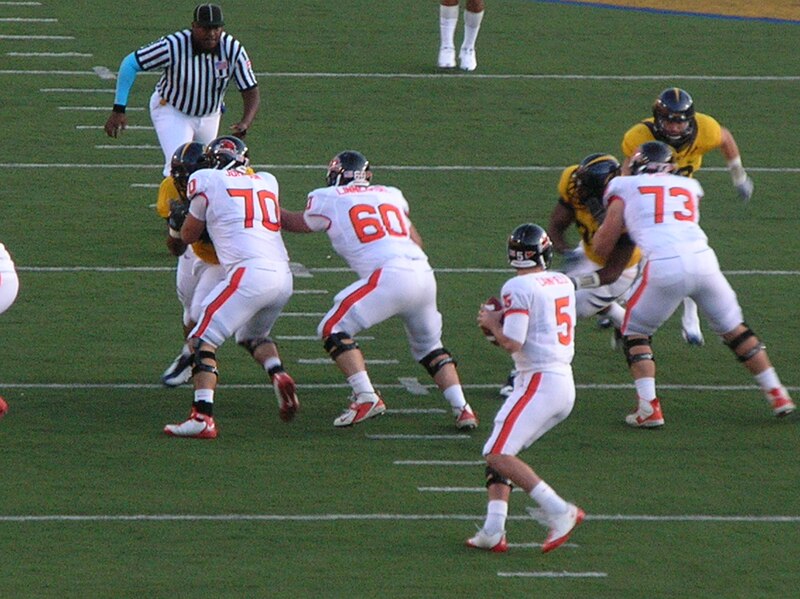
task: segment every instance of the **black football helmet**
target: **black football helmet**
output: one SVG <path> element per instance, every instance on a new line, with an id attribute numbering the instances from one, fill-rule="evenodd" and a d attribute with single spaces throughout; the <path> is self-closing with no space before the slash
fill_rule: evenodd
<path id="1" fill-rule="evenodd" d="M 352 183 L 358 185 L 369 185 L 372 175 L 369 162 L 364 155 L 357 151 L 352 150 L 349 150 L 338 153 L 329 163 L 326 177 L 327 186 L 338 186 Z"/>
<path id="2" fill-rule="evenodd" d="M 677 169 L 677 163 L 673 150 L 668 144 L 658 141 L 645 142 L 640 146 L 631 158 L 630 167 L 632 176 L 644 173 L 675 172 Z"/>
<path id="3" fill-rule="evenodd" d="M 225 135 L 216 138 L 209 143 L 207 148 L 207 152 L 213 163 L 212 168 L 220 170 L 228 170 L 233 168 L 249 166 L 249 150 L 244 141 L 237 137 L 230 135 Z"/>
<path id="4" fill-rule="evenodd" d="M 545 269 L 549 268 L 553 255 L 553 245 L 545 230 L 541 226 L 531 223 L 526 223 L 515 228 L 508 239 L 507 246 L 509 263 L 516 268 L 530 268 L 539 266 Z"/>
<path id="5" fill-rule="evenodd" d="M 212 168 L 212 164 L 204 145 L 198 142 L 189 142 L 183 144 L 176 149 L 171 159 L 171 175 L 176 187 L 181 195 L 185 196 L 187 187 L 188 180 L 191 174 L 198 170 L 205 168 Z"/>
<path id="6" fill-rule="evenodd" d="M 605 187 L 609 181 L 620 174 L 621 166 L 618 160 L 613 155 L 607 154 L 595 153 L 587 156 L 582 160 L 574 173 L 576 189 L 580 198 L 593 197 L 602 197 Z"/>
<path id="7" fill-rule="evenodd" d="M 657 138 L 677 148 L 683 145 L 695 135 L 696 127 L 695 111 L 692 97 L 685 91 L 679 88 L 673 87 L 663 90 L 653 104 L 653 113 L 655 129 Z M 670 127 L 667 123 L 682 123 L 681 129 Z"/>

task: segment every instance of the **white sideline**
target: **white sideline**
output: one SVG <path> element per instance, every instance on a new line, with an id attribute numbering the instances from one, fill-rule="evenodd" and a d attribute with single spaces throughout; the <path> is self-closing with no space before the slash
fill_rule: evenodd
<path id="1" fill-rule="evenodd" d="M 360 521 L 381 521 L 390 520 L 413 521 L 478 521 L 484 519 L 484 514 L 394 514 L 378 513 L 376 514 L 98 514 L 0 515 L 0 523 L 10 522 L 101 522 L 152 521 L 156 522 L 185 521 L 231 521 L 296 522 Z M 656 515 L 586 514 L 586 520 L 621 522 L 716 522 L 739 523 L 784 523 L 795 524 L 800 522 L 800 516 L 750 515 L 721 516 L 700 514 L 670 515 L 660 516 Z M 507 520 L 531 521 L 530 517 L 525 515 L 510 515 Z"/>
<path id="2" fill-rule="evenodd" d="M 524 577 L 547 578 L 600 578 L 609 576 L 606 572 L 594 572 L 590 571 L 582 572 L 554 571 L 533 571 L 531 572 L 497 572 L 497 576 L 502 577 Z"/>

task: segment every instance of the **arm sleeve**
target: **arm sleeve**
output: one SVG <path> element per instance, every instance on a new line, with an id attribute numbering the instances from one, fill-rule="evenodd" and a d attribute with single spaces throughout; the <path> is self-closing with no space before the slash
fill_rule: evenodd
<path id="1" fill-rule="evenodd" d="M 123 59 L 120 65 L 117 81 L 115 98 L 114 103 L 123 106 L 127 105 L 129 94 L 138 73 L 143 70 L 140 65 L 136 57 L 134 51 Z"/>

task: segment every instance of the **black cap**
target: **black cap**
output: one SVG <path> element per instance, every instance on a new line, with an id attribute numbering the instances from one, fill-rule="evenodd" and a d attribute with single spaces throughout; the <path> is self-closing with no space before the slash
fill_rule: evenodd
<path id="1" fill-rule="evenodd" d="M 208 27 L 220 27 L 224 25 L 223 15 L 220 6 L 213 4 L 200 4 L 194 10 L 194 14 L 193 21 L 197 23 L 198 25 Z"/>

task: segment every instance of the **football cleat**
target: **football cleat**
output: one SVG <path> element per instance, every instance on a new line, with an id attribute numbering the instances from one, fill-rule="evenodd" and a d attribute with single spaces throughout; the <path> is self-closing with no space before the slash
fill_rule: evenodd
<path id="1" fill-rule="evenodd" d="M 299 400 L 296 394 L 296 386 L 294 380 L 287 372 L 281 370 L 274 373 L 272 377 L 273 386 L 278 402 L 280 418 L 286 422 L 291 421 L 299 408 Z"/>
<path id="2" fill-rule="evenodd" d="M 164 372 L 161 377 L 162 384 L 168 387 L 177 387 L 188 382 L 192 378 L 193 354 L 188 354 L 181 352 Z"/>
<path id="3" fill-rule="evenodd" d="M 0 419 L 2 419 L 8 411 L 9 408 L 7 403 L 1 396 L 0 399 Z"/>
<path id="4" fill-rule="evenodd" d="M 477 428 L 479 421 L 477 417 L 469 405 L 467 404 L 458 414 L 456 417 L 456 428 L 460 430 L 471 430 Z"/>
<path id="5" fill-rule="evenodd" d="M 334 421 L 334 426 L 339 427 L 344 427 L 353 425 L 361 422 L 365 420 L 382 414 L 386 411 L 386 407 L 379 393 L 362 393 L 355 397 L 347 409 L 338 417 Z"/>
<path id="6" fill-rule="evenodd" d="M 620 329 L 614 326 L 610 344 L 612 349 L 619 350 L 623 349 L 623 336 Z"/>
<path id="7" fill-rule="evenodd" d="M 563 514 L 549 519 L 550 530 L 542 546 L 542 552 L 547 553 L 563 545 L 569 538 L 572 532 L 577 526 L 581 524 L 585 517 L 585 512 L 580 508 L 572 504 L 568 504 L 568 510 Z"/>
<path id="8" fill-rule="evenodd" d="M 772 407 L 773 413 L 776 417 L 783 417 L 792 413 L 797 408 L 791 399 L 786 389 L 782 386 L 771 390 L 765 394 L 768 401 Z M 0 412 L 2 412 L 2 406 L 0 406 Z"/>
<path id="9" fill-rule="evenodd" d="M 462 47 L 460 51 L 459 58 L 459 63 L 460 69 L 466 71 L 474 71 L 477 66 L 477 62 L 475 50 L 472 48 L 464 48 Z"/>
<path id="10" fill-rule="evenodd" d="M 626 416 L 625 421 L 629 426 L 640 428 L 656 428 L 664 425 L 664 420 L 659 399 L 657 398 L 648 402 L 648 409 L 642 410 L 642 402 L 637 406 L 637 410 Z"/>
<path id="11" fill-rule="evenodd" d="M 514 387 L 514 383 L 517 372 L 513 369 L 509 374 L 506 382 L 504 386 L 499 389 L 499 394 L 502 398 L 506 398 L 510 396 L 513 391 Z"/>
<path id="12" fill-rule="evenodd" d="M 485 550 L 496 553 L 502 553 L 508 551 L 508 545 L 505 531 L 493 534 L 487 534 L 482 527 L 473 537 L 466 540 L 465 544 L 467 547 Z"/>
<path id="13" fill-rule="evenodd" d="M 685 342 L 691 346 L 700 347 L 704 345 L 704 338 L 702 332 L 698 329 L 695 331 L 689 331 L 685 328 L 682 328 L 682 336 Z"/>
<path id="14" fill-rule="evenodd" d="M 455 48 L 451 47 L 441 47 L 439 51 L 438 59 L 437 64 L 439 68 L 454 68 L 456 65 L 456 57 Z"/>
<path id="15" fill-rule="evenodd" d="M 217 437 L 217 429 L 213 417 L 198 412 L 193 408 L 192 413 L 188 419 L 182 423 L 178 424 L 169 424 L 164 427 L 164 431 L 167 435 L 179 437 L 206 439 L 213 439 Z"/>

